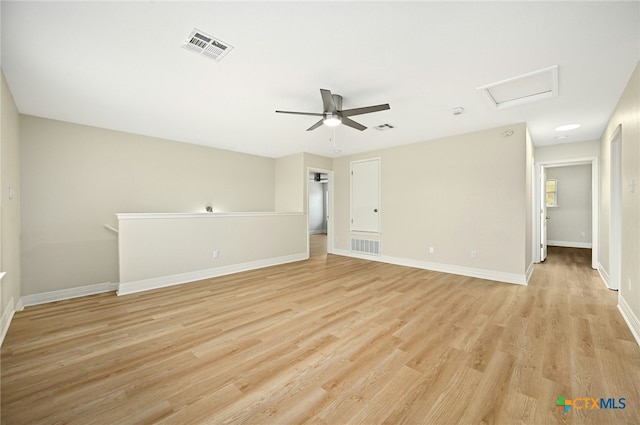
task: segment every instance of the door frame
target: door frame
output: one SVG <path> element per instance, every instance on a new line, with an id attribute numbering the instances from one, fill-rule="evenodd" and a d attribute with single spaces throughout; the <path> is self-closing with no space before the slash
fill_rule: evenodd
<path id="1" fill-rule="evenodd" d="M 536 212 L 540 211 L 541 206 L 544 201 L 542 193 L 544 189 L 541 185 L 541 177 L 542 173 L 546 168 L 559 167 L 590 164 L 592 176 L 591 182 L 592 190 L 592 201 L 591 205 L 592 213 L 592 256 L 591 267 L 597 270 L 599 262 L 599 163 L 599 157 L 589 157 L 560 160 L 542 161 L 536 162 L 535 170 L 536 174 L 535 178 L 536 186 L 534 193 L 539 194 L 535 198 L 535 203 L 534 207 Z M 537 248 L 541 246 L 541 221 L 540 214 L 536 214 L 538 218 L 536 219 L 535 234 L 533 239 Z M 540 248 L 534 250 L 534 261 L 540 264 L 541 252 Z"/>
<path id="2" fill-rule="evenodd" d="M 315 167 L 307 167 L 306 171 L 305 186 L 306 194 L 305 205 L 306 217 L 307 251 L 307 258 L 310 254 L 309 216 L 309 173 L 320 173 L 327 174 L 328 178 L 328 207 L 326 212 L 327 214 L 327 254 L 332 254 L 334 251 L 334 227 L 332 223 L 334 215 L 334 171 Z"/>
<path id="3" fill-rule="evenodd" d="M 621 263 L 622 253 L 622 138 L 621 125 L 618 125 L 613 135 L 610 139 L 610 186 L 609 184 L 610 196 L 609 229 L 609 269 L 607 286 L 613 290 L 619 290 L 621 283 L 622 261 Z"/>
<path id="4" fill-rule="evenodd" d="M 540 166 L 539 179 L 538 183 L 540 188 L 539 192 L 537 196 L 540 200 L 537 218 L 540 222 L 540 229 L 539 233 L 540 242 L 537 248 L 539 252 L 539 262 L 545 261 L 547 256 L 548 228 L 548 213 L 546 203 L 546 167 Z"/>

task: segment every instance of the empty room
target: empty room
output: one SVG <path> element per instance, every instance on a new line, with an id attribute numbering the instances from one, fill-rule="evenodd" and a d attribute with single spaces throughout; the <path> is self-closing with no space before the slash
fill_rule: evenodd
<path id="1" fill-rule="evenodd" d="M 465 1 L 113 1 L 0 1 L 1 34 L 0 221 L 0 424 L 640 424 L 640 1 L 497 2 Z"/>

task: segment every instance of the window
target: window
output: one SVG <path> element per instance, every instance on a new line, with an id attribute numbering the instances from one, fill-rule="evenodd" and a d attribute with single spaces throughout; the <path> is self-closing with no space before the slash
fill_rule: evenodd
<path id="1" fill-rule="evenodd" d="M 557 198 L 557 179 L 550 179 L 546 181 L 546 207 L 558 207 Z"/>

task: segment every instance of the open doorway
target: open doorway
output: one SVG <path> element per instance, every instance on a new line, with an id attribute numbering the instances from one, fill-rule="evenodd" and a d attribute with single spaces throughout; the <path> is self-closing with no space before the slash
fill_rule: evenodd
<path id="1" fill-rule="evenodd" d="M 326 254 L 332 252 L 332 248 L 330 243 L 331 237 L 331 216 L 332 172 L 328 170 L 309 168 L 307 174 L 307 195 L 308 239 L 308 252 L 310 258 L 319 258 L 326 257 Z"/>
<path id="2" fill-rule="evenodd" d="M 547 248 L 547 244 L 581 248 L 591 248 L 591 268 L 598 269 L 598 176 L 598 157 L 570 160 L 538 162 L 536 169 L 537 195 L 535 201 L 537 214 L 535 239 L 536 243 L 535 262 L 544 261 Z M 562 209 L 562 189 L 564 185 L 565 193 L 575 197 L 576 193 L 570 186 L 566 187 L 571 175 L 583 177 L 571 177 L 586 180 L 581 183 L 585 192 L 581 202 L 587 202 L 587 212 L 583 208 L 582 217 L 571 216 L 570 208 Z M 549 230 L 556 232 L 549 237 Z M 549 203 L 551 199 L 555 199 L 555 204 Z M 546 185 L 551 180 L 554 184 Z M 556 191 L 550 195 L 549 190 Z M 578 228 L 573 225 L 582 226 Z"/>

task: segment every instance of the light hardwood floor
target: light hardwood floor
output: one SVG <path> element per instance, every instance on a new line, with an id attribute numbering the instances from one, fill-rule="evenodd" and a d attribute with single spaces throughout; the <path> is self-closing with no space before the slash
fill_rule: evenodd
<path id="1" fill-rule="evenodd" d="M 315 255 L 309 260 L 123 297 L 105 294 L 28 308 L 16 313 L 2 348 L 2 421 L 8 425 L 27 424 L 475 424 L 640 424 L 640 351 L 616 307 L 617 293 L 607 290 L 596 272 L 589 268 L 590 250 L 551 247 L 548 261 L 536 267 L 530 286 L 512 285 L 330 255 Z M 625 398 L 626 409 L 572 409 L 566 414 L 555 405 L 560 394 L 566 398 Z"/>

